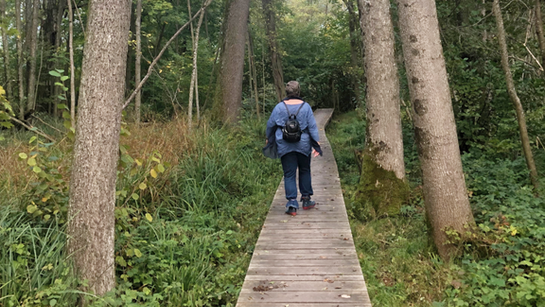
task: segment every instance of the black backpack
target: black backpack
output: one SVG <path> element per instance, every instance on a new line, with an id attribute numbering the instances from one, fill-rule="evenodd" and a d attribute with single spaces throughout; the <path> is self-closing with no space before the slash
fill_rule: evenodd
<path id="1" fill-rule="evenodd" d="M 287 142 L 294 143 L 299 142 L 301 138 L 302 132 L 300 125 L 297 119 L 297 115 L 305 103 L 304 101 L 295 114 L 290 114 L 289 110 L 285 102 L 283 102 L 286 108 L 288 115 L 288 119 L 284 127 L 282 127 L 283 139 Z"/>

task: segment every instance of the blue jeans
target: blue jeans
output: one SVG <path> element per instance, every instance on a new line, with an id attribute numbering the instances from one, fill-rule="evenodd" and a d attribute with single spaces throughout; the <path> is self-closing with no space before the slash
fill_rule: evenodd
<path id="1" fill-rule="evenodd" d="M 299 189 L 302 196 L 309 196 L 313 194 L 311 179 L 311 171 L 310 167 L 311 157 L 297 152 L 291 152 L 281 157 L 281 161 L 284 173 L 284 180 L 286 196 L 287 200 L 297 199 L 296 171 L 299 169 Z"/>

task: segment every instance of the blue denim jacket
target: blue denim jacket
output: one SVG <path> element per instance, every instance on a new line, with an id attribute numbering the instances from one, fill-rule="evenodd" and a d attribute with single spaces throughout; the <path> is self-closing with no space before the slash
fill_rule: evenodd
<path id="1" fill-rule="evenodd" d="M 312 109 L 309 104 L 301 100 L 304 104 L 297 115 L 297 119 L 303 132 L 300 142 L 292 143 L 287 142 L 282 139 L 282 133 L 281 129 L 285 124 L 289 116 L 283 102 L 278 103 L 272 112 L 267 124 L 266 135 L 268 140 L 268 144 L 264 149 L 264 154 L 266 150 L 273 148 L 275 144 L 277 147 L 278 158 L 286 154 L 292 152 L 297 152 L 309 156 L 312 152 L 312 148 L 316 149 L 321 154 L 321 149 L 318 144 L 319 140 L 319 133 L 313 113 Z M 290 114 L 295 114 L 301 105 L 299 104 L 291 105 L 287 104 Z"/>

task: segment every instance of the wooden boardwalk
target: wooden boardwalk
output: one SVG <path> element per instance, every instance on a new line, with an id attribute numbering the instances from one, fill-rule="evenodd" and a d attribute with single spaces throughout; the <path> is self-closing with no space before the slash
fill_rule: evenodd
<path id="1" fill-rule="evenodd" d="M 261 232 L 236 306 L 245 307 L 366 307 L 371 305 L 353 242 L 339 179 L 337 167 L 330 145 L 325 135 L 324 128 L 333 113 L 333 109 L 320 109 L 314 113 L 320 132 L 320 138 L 324 155 L 313 159 L 311 169 L 314 194 L 312 198 L 317 204 L 315 209 L 302 210 L 301 204 L 296 217 L 284 214 L 286 201 L 283 180 L 280 184 Z"/>

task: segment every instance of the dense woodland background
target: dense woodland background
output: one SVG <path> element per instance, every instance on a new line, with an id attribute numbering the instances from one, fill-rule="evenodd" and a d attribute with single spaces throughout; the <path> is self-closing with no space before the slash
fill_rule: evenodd
<path id="1" fill-rule="evenodd" d="M 123 113 L 115 198 L 115 288 L 104 296 L 96 296 L 73 270 L 74 255 L 66 248 L 70 181 L 82 75 L 83 54 L 90 1 L 38 0 L 0 0 L 2 47 L 0 86 L 0 239 L 0 306 L 73 306 L 84 301 L 93 306 L 234 306 L 266 211 L 282 174 L 278 162 L 261 157 L 266 119 L 282 95 L 282 85 L 289 80 L 300 81 L 304 98 L 315 108 L 335 108 L 336 115 L 328 131 L 339 166 L 356 246 L 374 306 L 545 306 L 545 202 L 543 196 L 545 164 L 545 48 L 539 38 L 544 32 L 539 23 L 538 0 L 499 1 L 506 35 L 508 61 L 517 93 L 525 112 L 529 141 L 537 167 L 539 188 L 531 181 L 521 144 L 516 114 L 507 89 L 492 1 L 436 0 L 440 34 L 469 200 L 476 227 L 469 238 L 448 230 L 448 243 L 456 250 L 445 259 L 434 244 L 422 192 L 422 174 L 414 130 L 414 121 L 399 24 L 397 1 L 392 1 L 390 8 L 394 30 L 395 61 L 398 68 L 405 169 L 409 192 L 396 214 L 381 215 L 361 203 L 361 153 L 366 146 L 367 83 L 364 61 L 365 46 L 360 21 L 363 6 L 355 1 L 297 0 L 251 1 L 245 38 L 241 94 L 235 124 L 227 125 L 235 118 L 223 115 L 234 109 L 224 108 L 221 75 L 225 66 L 221 51 L 226 50 L 228 9 L 236 0 L 214 1 L 146 0 L 134 1 L 131 10 L 124 97 L 131 98 Z M 192 18 L 196 16 L 163 51 L 172 36 Z M 135 89 L 148 73 L 140 95 Z"/>

